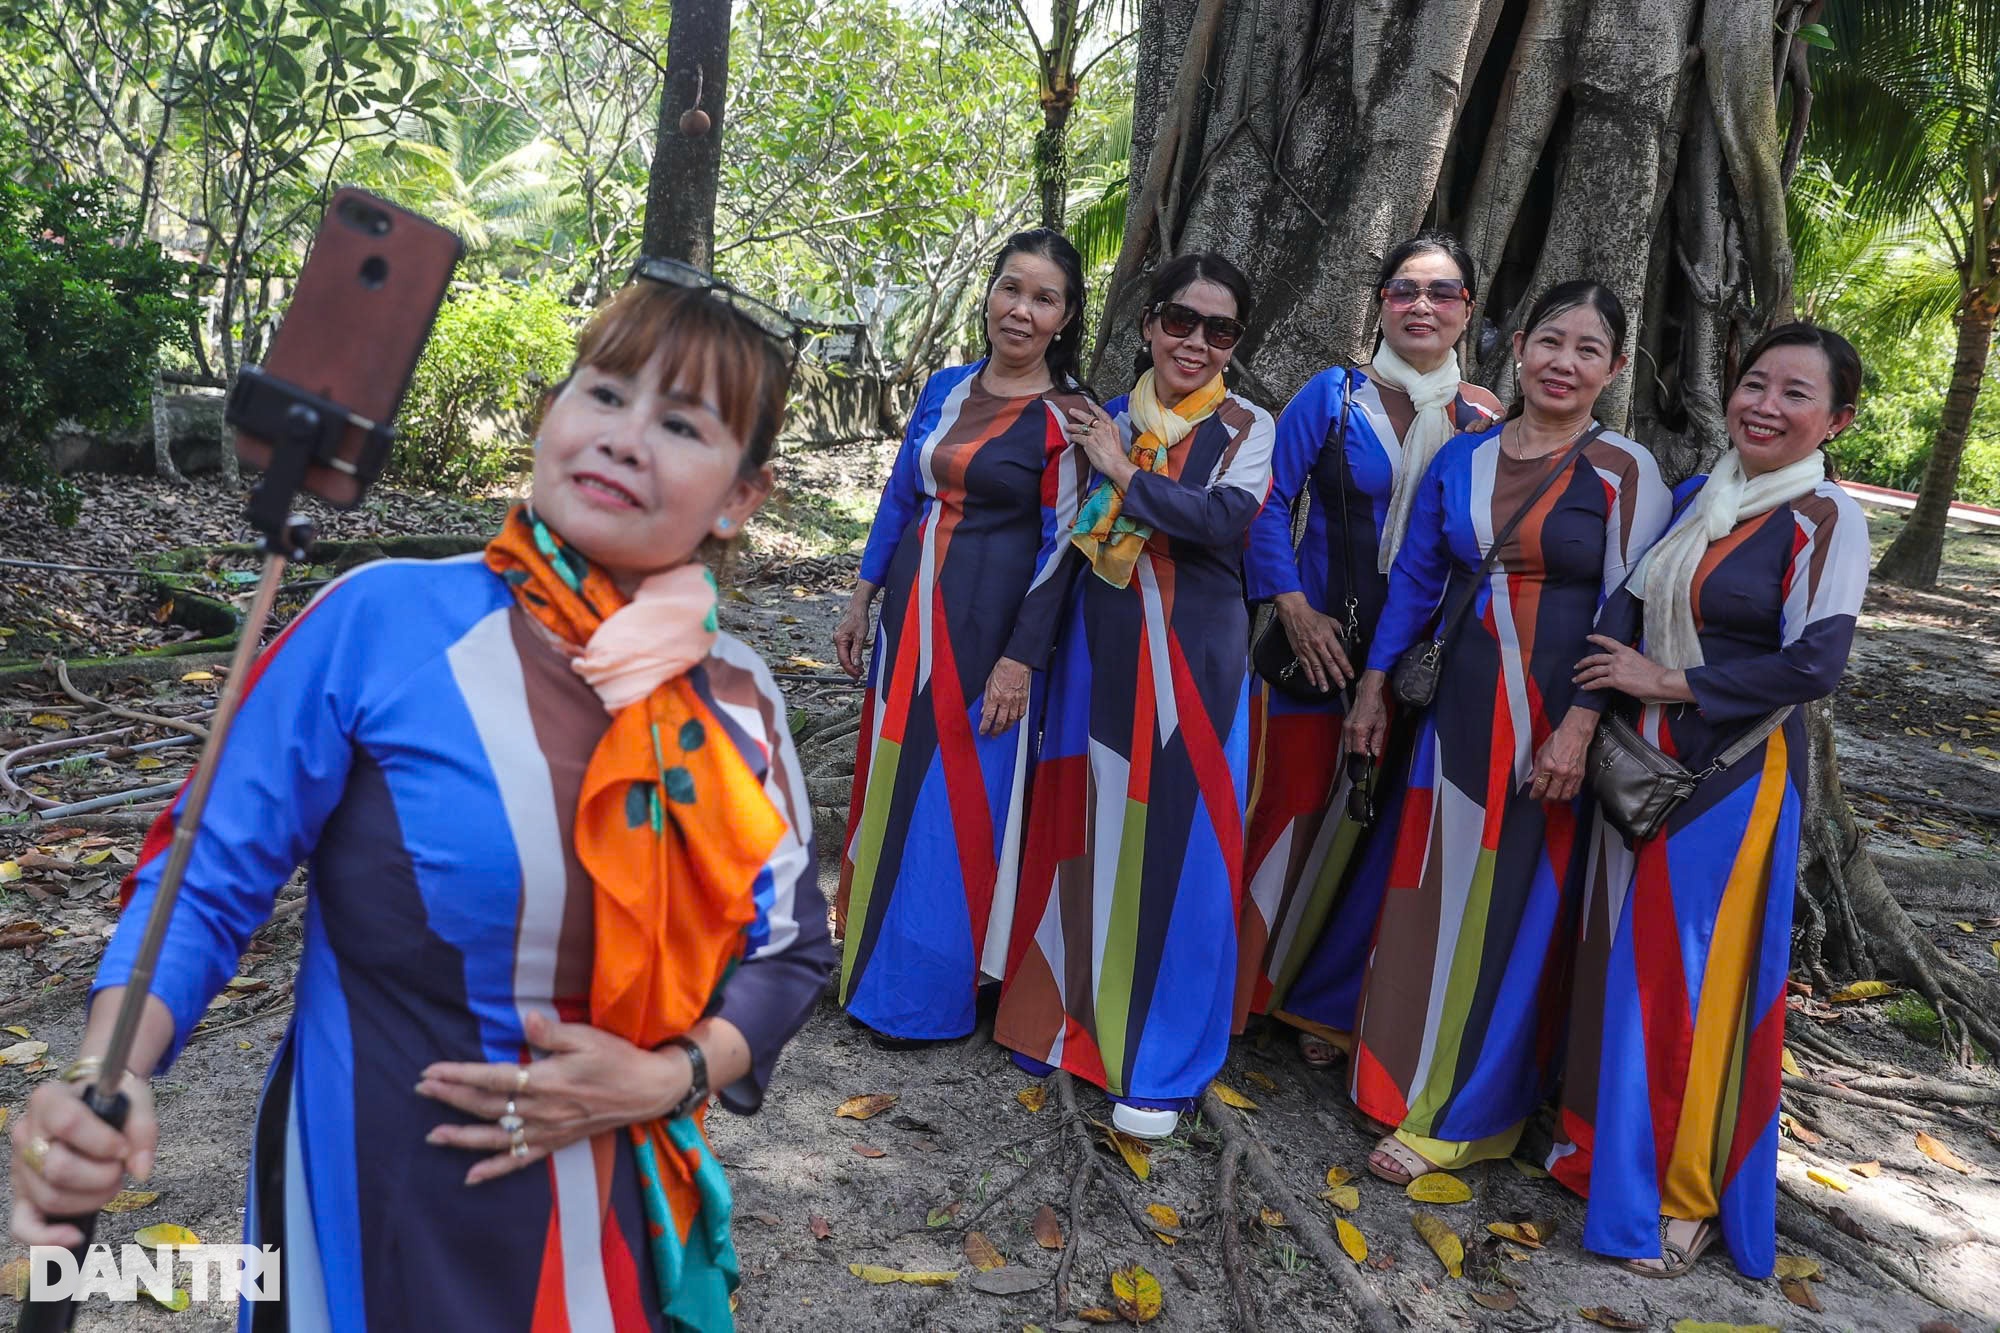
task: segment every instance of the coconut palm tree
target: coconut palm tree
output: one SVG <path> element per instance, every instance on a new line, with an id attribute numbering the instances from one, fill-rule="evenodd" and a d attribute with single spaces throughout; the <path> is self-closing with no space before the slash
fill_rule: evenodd
<path id="1" fill-rule="evenodd" d="M 1936 584 L 1946 520 L 2000 313 L 2000 0 L 1832 0 L 1824 16 L 1834 47 L 1816 91 L 1809 142 L 1856 216 L 1889 226 L 1921 218 L 1924 237 L 1943 252 L 1956 279 L 1957 358 L 1915 509 L 1877 566 L 1876 577 L 1918 588 Z"/>

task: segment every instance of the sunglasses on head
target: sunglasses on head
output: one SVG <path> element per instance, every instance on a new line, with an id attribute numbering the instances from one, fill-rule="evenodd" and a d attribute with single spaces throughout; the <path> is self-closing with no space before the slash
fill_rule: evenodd
<path id="1" fill-rule="evenodd" d="M 721 304 L 781 347 L 789 364 L 796 361 L 804 330 L 800 324 L 771 304 L 741 291 L 730 284 L 688 263 L 664 257 L 641 257 L 635 264 L 629 277 L 696 291 Z"/>
<path id="2" fill-rule="evenodd" d="M 1206 315 L 1174 301 L 1157 303 L 1151 310 L 1163 331 L 1173 338 L 1190 337 L 1198 326 L 1204 329 L 1208 345 L 1219 350 L 1231 348 L 1246 331 L 1246 325 L 1241 320 L 1217 315 Z"/>
<path id="3" fill-rule="evenodd" d="M 1395 278 L 1384 284 L 1379 293 L 1383 302 L 1393 309 L 1404 310 L 1413 306 L 1420 296 L 1427 298 L 1434 309 L 1444 309 L 1470 299 L 1470 294 L 1463 281 L 1442 279 L 1424 283 L 1405 278 Z"/>

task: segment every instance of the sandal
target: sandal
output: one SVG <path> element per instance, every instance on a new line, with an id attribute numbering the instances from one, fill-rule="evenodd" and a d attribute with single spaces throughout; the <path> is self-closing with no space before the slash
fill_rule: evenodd
<path id="1" fill-rule="evenodd" d="M 1669 1228 L 1673 1222 L 1683 1220 L 1661 1217 L 1659 1226 L 1661 1253 L 1660 1261 L 1627 1260 L 1622 1263 L 1627 1270 L 1651 1278 L 1676 1278 L 1688 1273 L 1700 1257 L 1719 1235 L 1719 1229 L 1710 1218 L 1696 1222 L 1696 1230 L 1685 1247 L 1675 1244 L 1669 1237 Z"/>
<path id="2" fill-rule="evenodd" d="M 1368 1163 L 1368 1170 L 1378 1178 L 1400 1187 L 1406 1187 L 1417 1177 L 1441 1170 L 1436 1164 L 1432 1163 L 1391 1133 L 1380 1140 L 1371 1153 Z M 1396 1167 L 1394 1171 L 1378 1163 L 1377 1157 L 1388 1157 Z"/>
<path id="3" fill-rule="evenodd" d="M 1334 1068 L 1339 1062 L 1343 1054 L 1335 1044 L 1310 1032 L 1300 1031 L 1296 1039 L 1301 1059 L 1310 1068 L 1322 1070 Z"/>

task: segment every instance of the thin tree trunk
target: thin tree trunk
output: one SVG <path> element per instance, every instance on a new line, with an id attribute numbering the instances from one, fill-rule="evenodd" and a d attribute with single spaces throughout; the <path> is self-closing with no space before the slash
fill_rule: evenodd
<path id="1" fill-rule="evenodd" d="M 715 210 L 719 178 L 732 6 L 731 0 L 673 0 L 666 72 L 661 91 L 655 153 L 650 167 L 643 241 L 646 254 L 679 259 L 707 270 L 713 263 Z M 684 131 L 683 115 L 698 110 L 707 123 L 690 114 Z"/>
<path id="2" fill-rule="evenodd" d="M 1954 498 L 1965 445 L 1992 346 L 1996 320 L 2000 313 L 1991 294 L 1983 291 L 1972 293 L 1959 314 L 1958 352 L 1950 385 L 1914 510 L 1875 568 L 1875 577 L 1912 588 L 1932 588 L 1937 581 L 1949 508 Z"/>
<path id="3" fill-rule="evenodd" d="M 1074 108 L 1076 89 L 1072 82 L 1044 91 L 1041 100 L 1043 124 L 1036 137 L 1033 153 L 1033 164 L 1040 205 L 1040 226 L 1060 231 L 1064 227 L 1068 184 L 1067 129 Z M 1064 77 L 1064 72 L 1058 71 L 1057 77 Z"/>
<path id="4" fill-rule="evenodd" d="M 167 404 L 167 392 L 160 365 L 155 365 L 151 395 L 154 459 L 156 475 L 178 484 L 187 484 L 171 455 L 171 419 Z M 226 449 L 231 448 L 226 438 L 222 447 Z"/>

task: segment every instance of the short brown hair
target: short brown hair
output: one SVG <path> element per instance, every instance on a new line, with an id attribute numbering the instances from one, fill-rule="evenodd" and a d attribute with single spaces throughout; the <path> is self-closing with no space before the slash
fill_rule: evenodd
<path id="1" fill-rule="evenodd" d="M 570 374 L 586 365 L 611 374 L 635 377 L 656 352 L 664 353 L 664 390 L 692 382 L 712 388 L 724 423 L 746 443 L 743 471 L 750 473 L 770 462 L 788 398 L 790 363 L 771 338 L 743 317 L 698 290 L 638 279 L 619 290 L 593 313 L 580 335 Z"/>

